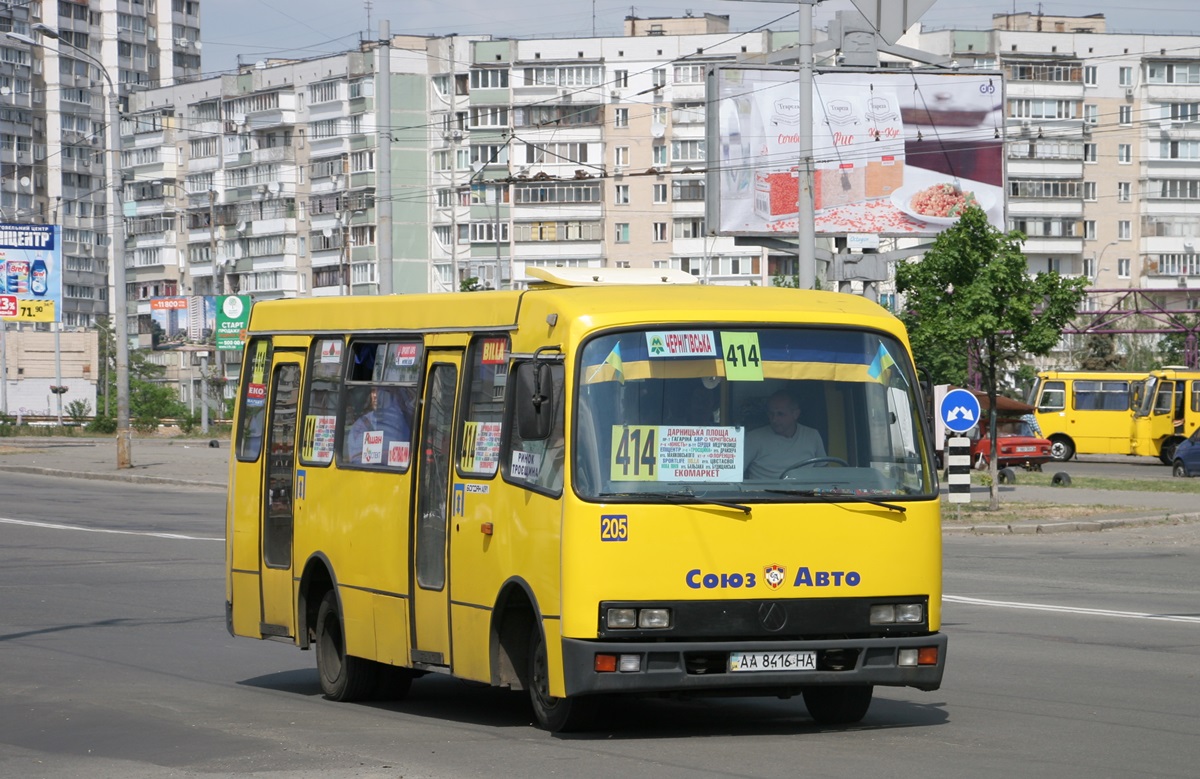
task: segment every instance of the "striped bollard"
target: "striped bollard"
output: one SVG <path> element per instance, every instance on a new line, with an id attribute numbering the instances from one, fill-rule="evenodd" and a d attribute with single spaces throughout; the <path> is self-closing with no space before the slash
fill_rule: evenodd
<path id="1" fill-rule="evenodd" d="M 947 440 L 947 449 L 948 499 L 950 503 L 970 503 L 971 478 L 970 439 L 966 437 L 952 437 Z"/>

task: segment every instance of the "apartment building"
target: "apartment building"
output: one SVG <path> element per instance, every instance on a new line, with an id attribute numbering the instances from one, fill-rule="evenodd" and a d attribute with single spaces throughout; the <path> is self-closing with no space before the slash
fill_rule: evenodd
<path id="1" fill-rule="evenodd" d="M 110 213 L 105 154 L 108 150 L 107 84 L 112 81 L 124 99 L 132 90 L 184 81 L 199 75 L 200 5 L 198 0 L 46 0 L 36 3 L 6 3 L 0 6 L 0 33 L 16 33 L 34 44 L 0 34 L 0 165 L 3 169 L 3 183 L 0 187 L 0 216 L 6 221 L 61 224 L 64 244 L 64 294 L 60 322 L 65 328 L 92 326 L 97 316 L 108 315 L 111 280 L 108 256 L 111 229 L 118 217 Z M 133 170 L 163 166 L 161 179 L 169 178 L 171 153 L 144 149 L 127 159 Z"/>
<path id="2" fill-rule="evenodd" d="M 1005 99 L 1009 226 L 1030 236 L 1025 246 L 1031 272 L 1050 270 L 1088 278 L 1094 290 L 1147 290 L 1164 305 L 1193 308 L 1200 291 L 1200 145 L 1200 35 L 1108 34 L 1103 15 L 1070 17 L 1023 13 L 994 15 L 991 30 L 957 29 L 919 32 L 909 42 L 919 48 L 955 60 L 961 68 L 1000 68 L 1007 78 Z M 1093 305 L 1103 305 L 1105 296 L 1093 296 Z"/>

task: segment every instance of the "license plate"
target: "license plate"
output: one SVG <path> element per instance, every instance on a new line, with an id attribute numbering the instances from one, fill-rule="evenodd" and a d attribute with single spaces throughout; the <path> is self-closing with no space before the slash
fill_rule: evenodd
<path id="1" fill-rule="evenodd" d="M 812 650 L 802 652 L 730 652 L 729 667 L 730 672 L 783 671 L 816 671 L 816 654 Z"/>
<path id="2" fill-rule="evenodd" d="M 1037 451 L 1036 447 L 1032 446 L 1019 446 L 1015 448 L 1016 452 L 1020 453 L 1035 452 Z"/>

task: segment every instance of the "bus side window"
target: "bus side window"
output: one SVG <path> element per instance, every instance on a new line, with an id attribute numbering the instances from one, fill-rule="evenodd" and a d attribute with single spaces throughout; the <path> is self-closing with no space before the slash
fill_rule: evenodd
<path id="1" fill-rule="evenodd" d="M 1037 409 L 1044 412 L 1051 411 L 1062 411 L 1065 407 L 1065 384 L 1060 381 L 1049 381 L 1044 384 L 1038 400 Z"/>
<path id="2" fill-rule="evenodd" d="M 239 423 L 236 447 L 237 457 L 240 461 L 250 462 L 256 461 L 261 453 L 266 419 L 266 384 L 271 364 L 271 345 L 269 339 L 253 339 L 246 347 L 246 360 L 242 372 Z"/>
<path id="3" fill-rule="evenodd" d="M 564 413 L 564 369 L 561 363 L 551 364 L 552 388 L 541 387 L 541 393 L 548 397 L 552 418 L 550 432 L 546 438 L 522 438 L 516 419 L 518 404 L 531 402 L 528 388 L 533 386 L 533 374 L 539 362 L 524 362 L 516 366 L 516 379 L 509 394 L 508 423 L 510 434 L 510 444 L 504 473 L 508 480 L 538 491 L 559 494 L 562 489 L 566 463 Z"/>
<path id="4" fill-rule="evenodd" d="M 502 436 L 505 388 L 507 384 L 509 344 L 507 335 L 476 336 L 471 345 L 465 372 L 466 409 L 459 421 L 457 466 L 459 475 L 490 478 L 498 471 Z"/>
<path id="5" fill-rule="evenodd" d="M 300 462 L 306 465 L 326 465 L 332 462 L 334 454 L 335 429 L 341 388 L 343 341 L 340 337 L 314 340 L 310 352 L 301 439 Z"/>

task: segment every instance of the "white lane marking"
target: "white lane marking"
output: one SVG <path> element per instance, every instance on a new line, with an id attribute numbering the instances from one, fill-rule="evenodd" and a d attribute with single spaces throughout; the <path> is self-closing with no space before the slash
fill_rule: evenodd
<path id="1" fill-rule="evenodd" d="M 1098 616 L 1200 624 L 1200 617 L 1194 616 L 1170 615 L 1097 609 L 981 599 L 959 596 L 943 595 L 943 601 L 983 606 L 1042 611 Z"/>
<path id="2" fill-rule="evenodd" d="M 225 538 L 202 537 L 171 533 L 121 530 L 94 528 L 79 526 L 0 517 L 0 523 L 52 529 L 108 534 L 129 535 L 179 540 L 215 541 L 224 542 Z"/>

